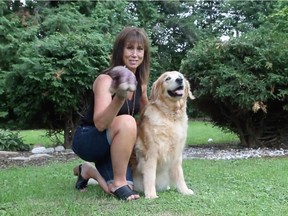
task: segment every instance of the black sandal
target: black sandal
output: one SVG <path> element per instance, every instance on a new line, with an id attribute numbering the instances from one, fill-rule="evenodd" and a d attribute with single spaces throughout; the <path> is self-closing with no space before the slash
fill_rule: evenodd
<path id="1" fill-rule="evenodd" d="M 123 186 L 114 191 L 113 193 L 118 199 L 122 200 L 126 200 L 132 195 L 137 195 L 137 193 L 131 189 L 128 185 L 124 185 L 126 186 Z"/>
<path id="2" fill-rule="evenodd" d="M 80 164 L 79 167 L 78 177 L 76 183 L 75 188 L 79 190 L 85 189 L 87 187 L 88 181 L 88 180 L 83 178 L 81 174 L 82 166 L 82 164 Z"/>

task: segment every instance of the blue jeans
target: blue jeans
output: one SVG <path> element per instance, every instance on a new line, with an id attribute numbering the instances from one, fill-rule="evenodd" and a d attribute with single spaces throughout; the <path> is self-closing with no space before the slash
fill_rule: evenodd
<path id="1" fill-rule="evenodd" d="M 114 178 L 113 175 L 113 171 L 110 150 L 110 145 L 111 143 L 109 129 L 102 132 L 98 131 L 94 126 L 79 126 L 76 130 L 74 136 L 72 144 L 72 148 L 75 153 L 82 159 L 89 162 L 94 162 L 96 167 L 101 175 L 106 180 L 107 184 L 112 183 Z M 127 167 L 126 178 L 130 185 L 133 181 L 132 174 L 132 170 L 130 166 Z"/>

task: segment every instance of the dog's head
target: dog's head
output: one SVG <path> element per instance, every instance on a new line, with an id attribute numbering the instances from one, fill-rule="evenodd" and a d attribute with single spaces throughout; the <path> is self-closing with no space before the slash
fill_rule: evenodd
<path id="1" fill-rule="evenodd" d="M 159 100 L 164 101 L 169 101 L 174 102 L 172 101 L 186 100 L 188 97 L 193 100 L 195 98 L 190 90 L 190 85 L 188 81 L 180 72 L 176 71 L 170 71 L 163 73 L 153 84 L 150 97 L 150 100 L 153 101 Z"/>

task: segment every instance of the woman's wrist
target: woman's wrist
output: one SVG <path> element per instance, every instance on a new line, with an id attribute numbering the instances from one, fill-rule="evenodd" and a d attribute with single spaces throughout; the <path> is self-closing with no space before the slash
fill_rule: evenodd
<path id="1" fill-rule="evenodd" d="M 125 101 L 126 97 L 124 95 L 116 94 L 115 93 L 115 98 L 119 101 L 123 103 Z"/>

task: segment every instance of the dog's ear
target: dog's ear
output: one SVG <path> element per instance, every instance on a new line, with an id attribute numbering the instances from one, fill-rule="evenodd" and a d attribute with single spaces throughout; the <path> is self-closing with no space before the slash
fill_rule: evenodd
<path id="1" fill-rule="evenodd" d="M 195 98 L 195 97 L 192 93 L 190 88 L 190 84 L 188 80 L 186 79 L 185 78 L 186 89 L 185 90 L 185 94 L 192 100 L 196 99 Z"/>
<path id="2" fill-rule="evenodd" d="M 158 97 L 160 92 L 159 93 L 161 86 L 161 77 L 160 77 L 153 83 L 150 95 L 150 101 L 156 101 Z"/>

